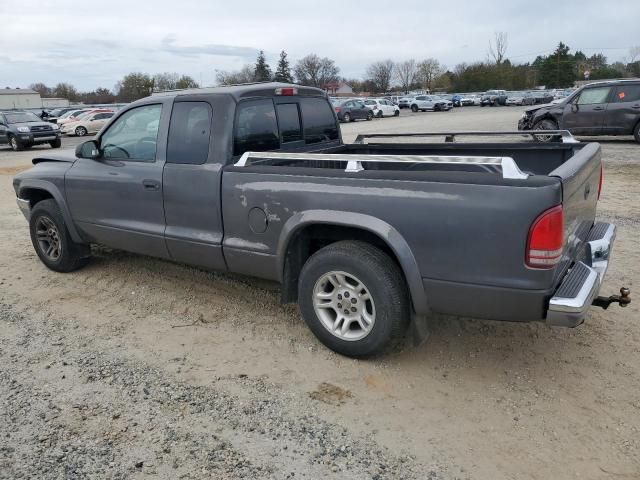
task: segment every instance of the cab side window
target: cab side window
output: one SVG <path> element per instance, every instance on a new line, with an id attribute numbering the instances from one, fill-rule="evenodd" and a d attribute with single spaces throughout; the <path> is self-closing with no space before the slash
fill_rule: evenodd
<path id="1" fill-rule="evenodd" d="M 607 100 L 611 91 L 611 87 L 599 87 L 597 88 L 592 88 L 586 89 L 582 92 L 577 100 L 576 105 L 583 105 L 600 104 L 607 103 Z"/>
<path id="2" fill-rule="evenodd" d="M 174 102 L 170 123 L 167 150 L 167 163 L 194 164 L 200 165 L 206 163 L 208 156 L 210 140 L 212 113 L 211 106 L 206 102 Z"/>
<path id="3" fill-rule="evenodd" d="M 613 102 L 616 103 L 637 102 L 640 101 L 640 84 L 632 84 L 628 85 L 622 85 L 617 87 Z"/>
<path id="4" fill-rule="evenodd" d="M 111 159 L 143 161 L 154 162 L 156 157 L 158 127 L 162 109 L 161 104 L 154 104 L 134 108 L 126 112 L 116 120 L 102 136 L 100 145 L 104 158 Z"/>

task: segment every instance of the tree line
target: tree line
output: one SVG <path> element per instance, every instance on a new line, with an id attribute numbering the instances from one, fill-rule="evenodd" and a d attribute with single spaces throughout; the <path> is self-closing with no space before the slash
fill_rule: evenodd
<path id="1" fill-rule="evenodd" d="M 50 87 L 43 83 L 30 84 L 29 88 L 39 93 L 42 98 L 67 98 L 71 103 L 104 104 L 120 102 L 127 103 L 148 96 L 155 91 L 190 88 L 198 88 L 198 84 L 192 77 L 172 72 L 159 73 L 154 75 L 138 72 L 133 72 L 124 76 L 116 85 L 113 91 L 107 88 L 101 87 L 91 91 L 79 91 L 71 83 L 62 82 Z"/>

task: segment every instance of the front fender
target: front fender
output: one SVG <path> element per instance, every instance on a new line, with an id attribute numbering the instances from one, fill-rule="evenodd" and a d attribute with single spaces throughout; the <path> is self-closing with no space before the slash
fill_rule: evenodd
<path id="1" fill-rule="evenodd" d="M 19 198 L 25 199 L 29 199 L 29 190 L 40 190 L 49 193 L 55 200 L 59 207 L 68 230 L 73 241 L 81 244 L 83 240 L 79 234 L 73 222 L 72 217 L 67 205 L 65 197 L 58 187 L 52 181 L 31 178 L 21 179 L 19 186 L 18 193 Z"/>
<path id="2" fill-rule="evenodd" d="M 386 243 L 396 256 L 403 272 L 410 292 L 414 309 L 417 314 L 428 314 L 427 300 L 417 263 L 411 249 L 402 235 L 391 225 L 375 217 L 359 213 L 330 210 L 308 210 L 306 211 L 298 212 L 286 221 L 281 232 L 277 247 L 278 269 L 279 281 L 283 281 L 284 264 L 288 247 L 297 232 L 307 226 L 315 224 L 320 224 L 359 228 L 373 233 Z"/>

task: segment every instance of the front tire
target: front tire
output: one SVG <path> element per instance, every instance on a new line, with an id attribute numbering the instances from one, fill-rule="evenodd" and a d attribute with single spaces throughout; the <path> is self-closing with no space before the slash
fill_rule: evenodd
<path id="1" fill-rule="evenodd" d="M 537 122 L 533 125 L 533 130 L 558 130 L 558 124 L 552 120 L 548 119 L 544 119 Z M 554 141 L 555 141 L 560 137 L 552 135 L 537 135 L 533 138 L 540 142 L 548 143 Z"/>
<path id="2" fill-rule="evenodd" d="M 412 112 L 416 113 L 418 112 L 418 108 L 417 105 L 412 105 L 411 108 Z"/>
<path id="3" fill-rule="evenodd" d="M 82 137 L 88 134 L 87 129 L 81 126 L 80 126 L 75 129 L 75 133 L 78 137 Z"/>
<path id="4" fill-rule="evenodd" d="M 12 150 L 15 151 L 20 151 L 24 150 L 24 146 L 15 136 L 11 135 L 10 137 L 9 135 L 9 144 Z"/>
<path id="5" fill-rule="evenodd" d="M 69 233 L 58 205 L 53 199 L 47 199 L 36 204 L 31 213 L 30 222 L 30 235 L 33 246 L 39 258 L 49 269 L 59 272 L 67 273 L 83 267 L 88 261 L 90 250 L 87 245 L 78 244 L 73 241 Z"/>
<path id="6" fill-rule="evenodd" d="M 395 110 L 394 112 L 394 116 L 397 117 L 400 115 L 400 110 Z"/>
<path id="7" fill-rule="evenodd" d="M 50 142 L 49 143 L 52 149 L 53 148 L 61 148 L 62 142 L 60 138 Z"/>
<path id="8" fill-rule="evenodd" d="M 367 113 L 366 120 L 369 121 L 373 119 L 373 112 L 370 111 Z"/>
<path id="9" fill-rule="evenodd" d="M 640 122 L 638 122 L 635 127 L 633 134 L 636 141 L 636 142 L 640 143 Z"/>
<path id="10" fill-rule="evenodd" d="M 381 353 L 393 339 L 398 337 L 408 322 L 410 313 L 409 298 L 403 276 L 397 264 L 385 253 L 367 243 L 356 241 L 340 241 L 323 248 L 310 257 L 302 268 L 298 289 L 298 301 L 303 318 L 316 337 L 327 347 L 340 354 L 352 357 L 369 356 Z"/>
<path id="11" fill-rule="evenodd" d="M 344 115 L 343 113 L 343 122 L 345 123 L 349 123 L 351 121 L 351 117 L 349 113 L 345 113 Z"/>

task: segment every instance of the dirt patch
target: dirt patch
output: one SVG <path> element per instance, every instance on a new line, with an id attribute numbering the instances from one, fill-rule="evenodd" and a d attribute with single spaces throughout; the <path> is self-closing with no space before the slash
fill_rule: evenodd
<path id="1" fill-rule="evenodd" d="M 309 397 L 316 400 L 329 404 L 338 406 L 344 403 L 349 399 L 353 397 L 352 393 L 350 391 L 329 383 L 323 382 L 318 386 L 317 390 L 310 392 Z"/>

